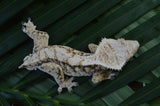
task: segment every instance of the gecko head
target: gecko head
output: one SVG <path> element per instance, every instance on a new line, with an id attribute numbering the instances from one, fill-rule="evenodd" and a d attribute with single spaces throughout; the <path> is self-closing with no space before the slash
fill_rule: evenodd
<path id="1" fill-rule="evenodd" d="M 21 64 L 18 68 L 20 69 L 25 68 L 29 70 L 32 70 L 33 69 L 31 65 L 27 63 L 29 62 L 25 61 L 24 60 L 23 64 Z"/>
<path id="2" fill-rule="evenodd" d="M 24 61 L 23 64 L 18 67 L 19 69 L 24 68 L 28 69 L 29 70 L 36 70 L 36 67 L 34 63 L 32 63 L 33 61 L 31 57 L 31 53 L 30 55 L 25 57 L 23 61 Z"/>
<path id="3" fill-rule="evenodd" d="M 27 33 L 28 32 L 33 32 L 36 28 L 36 27 L 33 23 L 33 21 L 32 23 L 30 18 L 28 18 L 28 22 L 27 23 L 25 22 L 22 23 L 22 28 L 23 32 Z"/>
<path id="4" fill-rule="evenodd" d="M 20 69 L 25 68 L 28 70 L 36 70 L 37 68 L 36 67 L 31 65 L 27 65 L 25 63 L 21 64 L 18 68 Z"/>

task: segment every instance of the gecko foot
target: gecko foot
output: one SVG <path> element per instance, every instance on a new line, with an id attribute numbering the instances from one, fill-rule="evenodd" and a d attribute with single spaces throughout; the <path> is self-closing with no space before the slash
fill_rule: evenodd
<path id="1" fill-rule="evenodd" d="M 66 79 L 63 83 L 59 85 L 58 89 L 58 93 L 61 93 L 63 88 L 67 88 L 70 93 L 72 93 L 73 89 L 72 91 L 72 87 L 77 86 L 78 86 L 78 83 L 76 82 L 71 82 L 73 81 L 73 77 L 69 78 L 71 79 Z"/>

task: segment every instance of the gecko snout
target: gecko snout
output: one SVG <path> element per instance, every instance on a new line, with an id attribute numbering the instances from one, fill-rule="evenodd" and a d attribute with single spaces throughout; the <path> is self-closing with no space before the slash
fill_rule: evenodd
<path id="1" fill-rule="evenodd" d="M 20 69 L 21 69 L 25 67 L 23 64 L 18 67 Z"/>

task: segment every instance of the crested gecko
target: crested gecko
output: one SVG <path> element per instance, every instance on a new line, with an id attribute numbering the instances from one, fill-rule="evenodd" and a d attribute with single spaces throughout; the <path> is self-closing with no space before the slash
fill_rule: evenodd
<path id="1" fill-rule="evenodd" d="M 73 86 L 78 86 L 78 82 L 73 82 L 73 77 L 84 76 L 92 76 L 92 82 L 95 83 L 101 82 L 102 80 L 109 79 L 113 79 L 117 74 L 116 70 L 118 71 L 122 69 L 122 68 L 129 59 L 135 54 L 139 47 L 139 45 L 138 41 L 127 40 L 121 39 L 116 39 L 118 40 L 103 38 L 102 41 L 97 45 L 92 43 L 88 45 L 89 49 L 92 53 L 87 53 L 73 49 L 69 47 L 60 45 L 48 45 L 48 43 L 49 35 L 45 32 L 37 30 L 36 31 L 36 27 L 31 20 L 32 19 L 28 19 L 28 22 L 23 23 L 22 31 L 28 35 L 29 37 L 33 39 L 34 43 L 33 52 L 24 58 L 23 62 L 24 63 L 18 67 L 21 68 L 25 68 L 29 70 L 36 70 L 38 69 L 43 71 L 53 76 L 58 85 L 59 85 L 58 90 L 59 94 L 61 92 L 63 88 L 67 88 L 69 92 L 71 92 Z M 65 76 L 65 75 L 70 76 L 70 78 Z"/>

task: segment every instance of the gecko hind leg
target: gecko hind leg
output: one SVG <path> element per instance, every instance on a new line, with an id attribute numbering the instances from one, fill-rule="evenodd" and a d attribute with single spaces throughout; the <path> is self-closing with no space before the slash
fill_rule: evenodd
<path id="1" fill-rule="evenodd" d="M 95 72 L 92 77 L 92 81 L 93 83 L 97 83 L 107 79 L 109 79 L 113 80 L 115 77 L 116 76 L 118 75 L 118 72 L 116 72 L 105 70 L 106 71 Z"/>
<path id="2" fill-rule="evenodd" d="M 65 78 L 63 71 L 61 66 L 57 64 L 49 62 L 50 63 L 46 63 L 42 64 L 42 68 L 40 69 L 45 70 L 43 71 L 49 74 L 54 77 L 54 78 L 58 84 L 59 85 L 58 90 L 59 93 L 61 93 L 63 88 L 67 88 L 70 93 L 72 92 L 72 87 L 77 86 L 78 86 L 78 83 L 76 82 L 71 82 L 73 81 L 73 77 L 69 78 L 67 77 Z"/>

